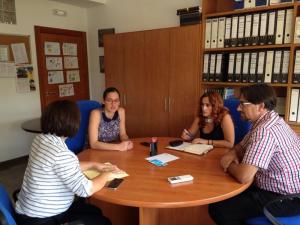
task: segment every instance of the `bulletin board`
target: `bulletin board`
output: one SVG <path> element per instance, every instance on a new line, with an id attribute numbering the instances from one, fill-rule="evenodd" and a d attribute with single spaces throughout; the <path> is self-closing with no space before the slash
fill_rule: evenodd
<path id="1" fill-rule="evenodd" d="M 9 46 L 9 61 L 12 62 L 14 61 L 13 53 L 12 51 L 11 44 L 22 43 L 24 43 L 28 59 L 28 63 L 31 64 L 30 44 L 30 36 L 28 35 L 16 35 L 0 34 L 0 46 L 5 46 L 5 45 Z"/>

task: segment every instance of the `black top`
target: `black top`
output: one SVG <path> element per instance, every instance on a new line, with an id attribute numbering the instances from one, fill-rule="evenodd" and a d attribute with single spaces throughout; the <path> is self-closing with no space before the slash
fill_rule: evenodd
<path id="1" fill-rule="evenodd" d="M 112 118 L 108 118 L 105 114 L 103 110 L 102 114 L 102 118 L 103 118 L 105 122 L 109 122 L 113 120 L 117 120 L 119 116 L 119 115 L 118 111 L 115 112 Z"/>
<path id="2" fill-rule="evenodd" d="M 223 131 L 220 124 L 219 124 L 215 126 L 213 130 L 209 133 L 204 133 L 202 129 L 200 129 L 200 138 L 201 138 L 209 140 L 224 140 L 224 136 Z"/>

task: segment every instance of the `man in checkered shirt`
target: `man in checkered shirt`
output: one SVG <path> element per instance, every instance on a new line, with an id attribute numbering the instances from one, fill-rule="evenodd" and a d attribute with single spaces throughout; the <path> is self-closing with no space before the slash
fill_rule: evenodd
<path id="1" fill-rule="evenodd" d="M 240 182 L 244 183 L 253 181 L 253 185 L 247 190 L 239 195 L 227 200 L 217 203 L 209 205 L 209 214 L 218 225 L 233 225 L 246 224 L 245 220 L 256 217 L 263 216 L 263 206 L 268 202 L 284 195 L 300 193 L 300 138 L 278 114 L 274 110 L 276 103 L 276 96 L 272 87 L 265 84 L 256 84 L 254 85 L 242 87 L 240 91 L 240 103 L 237 109 L 241 112 L 241 117 L 252 122 L 252 128 L 242 141 L 238 144 L 221 159 L 221 165 L 226 173 L 227 172 Z M 300 198 L 296 198 L 296 200 L 273 204 L 269 209 L 271 213 L 277 216 L 287 216 L 300 213 Z"/>

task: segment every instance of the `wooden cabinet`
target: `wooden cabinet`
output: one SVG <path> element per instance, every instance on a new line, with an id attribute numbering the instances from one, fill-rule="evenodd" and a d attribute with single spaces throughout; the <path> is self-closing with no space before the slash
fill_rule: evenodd
<path id="1" fill-rule="evenodd" d="M 274 87 L 278 97 L 285 98 L 285 104 L 281 105 L 285 108 L 283 117 L 299 135 L 299 124 L 294 122 L 289 122 L 289 115 L 291 91 L 294 87 L 299 89 L 300 85 L 292 82 L 294 67 L 294 55 L 296 50 L 300 48 L 299 44 L 294 43 L 294 33 L 296 17 L 300 15 L 300 6 L 299 2 L 280 4 L 238 10 L 234 10 L 235 0 L 230 0 L 226 1 L 220 0 L 202 0 L 202 19 L 203 23 L 202 30 L 203 30 L 202 45 L 203 50 L 200 56 L 202 64 L 201 66 L 204 68 L 204 54 L 213 54 L 224 53 L 226 54 L 246 52 L 260 52 L 273 50 L 276 51 L 289 51 L 289 58 L 287 82 L 280 82 L 276 83 L 272 81 L 270 85 Z M 225 18 L 232 17 L 230 18 L 258 14 L 264 14 L 268 13 L 281 11 L 284 10 L 290 10 L 293 14 L 291 21 L 292 32 L 291 30 L 291 39 L 290 43 L 284 42 L 281 44 L 264 44 L 262 45 L 259 43 L 255 45 L 229 47 L 225 48 L 205 48 L 205 24 L 208 19 L 213 19 L 225 17 Z M 250 85 L 250 83 L 236 82 L 228 82 L 228 80 L 221 82 L 217 82 L 203 81 L 203 73 L 201 68 L 200 83 L 201 94 L 207 89 L 215 88 L 230 87 L 235 89 L 237 94 L 240 87 L 243 86 Z M 275 59 L 275 52 L 274 57 Z"/>
<path id="2" fill-rule="evenodd" d="M 130 137 L 161 136 L 179 136 L 183 128 L 189 126 L 193 119 L 197 107 L 199 75 L 200 69 L 200 24 L 191 26 L 136 32 L 125 33 L 106 36 L 104 39 L 106 79 L 106 87 L 113 86 L 117 87 L 120 91 L 122 96 L 122 104 L 126 110 L 126 123 L 127 131 Z"/>

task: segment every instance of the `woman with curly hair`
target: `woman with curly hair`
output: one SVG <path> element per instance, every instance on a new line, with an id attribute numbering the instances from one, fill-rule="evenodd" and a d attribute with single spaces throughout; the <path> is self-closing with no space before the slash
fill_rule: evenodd
<path id="1" fill-rule="evenodd" d="M 191 141 L 198 144 L 207 144 L 212 145 L 216 147 L 221 147 L 232 148 L 234 144 L 234 125 L 228 109 L 224 105 L 222 97 L 218 93 L 214 92 L 210 92 L 202 95 L 200 99 L 199 111 L 190 128 L 186 129 L 182 132 L 181 138 L 187 141 Z M 200 134 L 200 138 L 195 138 L 198 133 L 198 130 Z"/>

